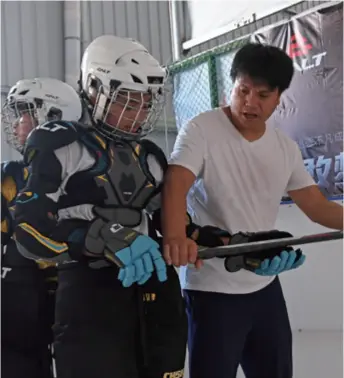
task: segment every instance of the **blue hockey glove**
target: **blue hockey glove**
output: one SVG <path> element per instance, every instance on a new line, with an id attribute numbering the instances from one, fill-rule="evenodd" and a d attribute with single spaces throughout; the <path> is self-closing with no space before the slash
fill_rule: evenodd
<path id="1" fill-rule="evenodd" d="M 258 275 L 267 276 L 272 276 L 277 275 L 283 272 L 298 268 L 305 262 L 306 256 L 302 254 L 301 250 L 297 250 L 285 251 L 287 250 L 281 252 L 281 254 L 270 259 L 268 257 L 261 262 L 260 267 L 253 271 Z"/>
<path id="2" fill-rule="evenodd" d="M 167 280 L 166 264 L 159 250 L 159 245 L 151 238 L 145 235 L 139 235 L 130 246 L 115 253 L 115 257 L 120 260 L 123 266 L 120 270 L 118 277 L 125 287 L 131 286 L 135 281 L 140 285 L 144 284 L 151 276 L 155 269 L 158 278 L 161 283 Z"/>
<path id="3" fill-rule="evenodd" d="M 159 250 L 159 245 L 153 239 L 130 228 L 104 221 L 98 218 L 91 225 L 86 236 L 85 245 L 88 255 L 103 257 L 108 261 L 117 265 L 120 269 L 118 276 L 124 287 L 128 287 L 135 283 L 142 285 L 151 277 L 155 270 L 160 283 L 167 280 L 167 270 L 165 262 Z"/>

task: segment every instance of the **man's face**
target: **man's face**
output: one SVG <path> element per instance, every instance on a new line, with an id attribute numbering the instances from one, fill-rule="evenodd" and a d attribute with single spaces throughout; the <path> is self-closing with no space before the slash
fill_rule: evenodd
<path id="1" fill-rule="evenodd" d="M 231 96 L 231 104 L 230 108 L 232 113 L 240 123 L 241 126 L 247 129 L 253 129 L 264 124 L 274 111 L 279 103 L 280 95 L 277 89 L 271 89 L 265 84 L 261 84 L 254 81 L 249 77 L 245 75 L 237 76 Z"/>
<path id="2" fill-rule="evenodd" d="M 37 125 L 37 123 L 33 117 L 30 113 L 31 112 L 23 112 L 18 120 L 14 123 L 13 127 L 13 131 L 14 135 L 18 141 L 21 145 L 24 145 L 29 134 Z"/>
<path id="3" fill-rule="evenodd" d="M 151 107 L 152 95 L 148 93 L 142 94 L 144 93 L 124 91 L 118 94 L 114 102 L 109 106 L 109 110 L 104 122 L 110 126 L 116 127 L 125 132 L 136 133 L 149 114 Z"/>

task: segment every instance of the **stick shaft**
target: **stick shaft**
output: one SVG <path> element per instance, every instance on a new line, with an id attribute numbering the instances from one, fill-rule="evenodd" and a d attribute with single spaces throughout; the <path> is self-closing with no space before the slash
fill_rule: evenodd
<path id="1" fill-rule="evenodd" d="M 327 241 L 343 239 L 343 231 L 335 231 L 333 232 L 307 235 L 300 237 L 292 237 L 248 243 L 210 248 L 200 248 L 198 255 L 200 259 L 208 259 L 216 257 L 236 256 L 249 253 L 263 251 L 267 249 L 277 248 L 281 248 L 289 246 L 295 246 L 299 245 L 323 242 Z"/>

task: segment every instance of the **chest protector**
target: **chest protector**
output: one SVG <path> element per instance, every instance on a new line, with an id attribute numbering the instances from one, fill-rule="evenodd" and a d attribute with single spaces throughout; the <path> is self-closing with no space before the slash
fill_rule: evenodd
<path id="1" fill-rule="evenodd" d="M 141 223 L 142 217 L 142 211 L 148 207 L 152 199 L 160 194 L 162 183 L 163 175 L 167 168 L 167 161 L 163 152 L 159 147 L 149 140 L 142 140 L 139 142 L 109 142 L 104 152 L 106 156 L 106 167 L 102 174 L 98 175 L 94 178 L 97 186 L 103 189 L 106 194 L 105 199 L 102 206 L 95 206 L 94 211 L 97 215 L 106 220 L 128 227 L 136 227 Z M 150 171 L 148 160 L 149 155 L 155 160 L 157 168 L 160 168 L 160 176 L 157 181 Z M 99 149 L 97 154 L 99 159 Z"/>

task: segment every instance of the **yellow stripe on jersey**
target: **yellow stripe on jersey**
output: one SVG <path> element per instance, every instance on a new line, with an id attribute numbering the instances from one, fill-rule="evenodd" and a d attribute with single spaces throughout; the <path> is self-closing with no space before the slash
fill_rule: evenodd
<path id="1" fill-rule="evenodd" d="M 97 139 L 101 146 L 105 151 L 106 148 L 106 144 L 99 136 L 95 135 L 94 135 L 96 139 Z"/>
<path id="2" fill-rule="evenodd" d="M 23 170 L 23 177 L 25 181 L 26 181 L 29 175 L 29 171 L 28 168 L 25 167 Z"/>
<path id="3" fill-rule="evenodd" d="M 66 243 L 59 243 L 53 240 L 42 235 L 36 230 L 28 224 L 26 223 L 22 223 L 18 225 L 18 226 L 31 235 L 39 242 L 43 245 L 45 246 L 49 249 L 58 254 L 65 252 L 69 249 Z"/>
<path id="4" fill-rule="evenodd" d="M 15 182 L 13 178 L 9 176 L 7 176 L 6 178 L 5 176 L 3 183 L 2 182 L 1 192 L 7 201 L 8 202 L 10 202 L 16 197 L 17 193 L 17 187 Z"/>
<path id="5" fill-rule="evenodd" d="M 97 176 L 97 178 L 106 182 L 108 182 L 107 178 L 106 178 L 105 174 L 103 175 Z"/>
<path id="6" fill-rule="evenodd" d="M 2 222 L 1 220 L 1 232 L 3 233 L 7 233 L 9 232 L 9 228 L 8 223 L 6 219 L 5 218 Z"/>
<path id="7" fill-rule="evenodd" d="M 48 261 L 43 261 L 39 260 L 41 261 L 36 261 L 36 262 L 38 265 L 39 269 L 46 269 L 51 267 L 55 267 L 58 265 L 54 262 Z"/>

